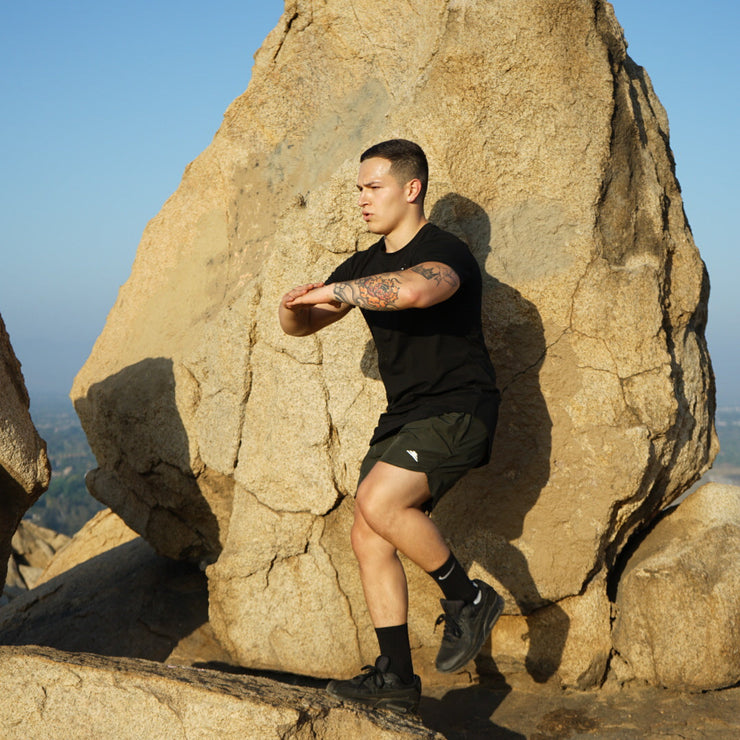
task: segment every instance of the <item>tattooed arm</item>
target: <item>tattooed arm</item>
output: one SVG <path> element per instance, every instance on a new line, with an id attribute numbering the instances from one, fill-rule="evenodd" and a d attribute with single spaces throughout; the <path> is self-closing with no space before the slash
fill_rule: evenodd
<path id="1" fill-rule="evenodd" d="M 459 289 L 460 282 L 457 273 L 446 264 L 438 262 L 424 262 L 407 270 L 379 274 L 350 281 L 321 286 L 297 296 L 289 305 L 312 305 L 332 303 L 349 307 L 353 306 L 378 311 L 390 311 L 411 308 L 425 308 L 441 302 L 452 296 Z"/>

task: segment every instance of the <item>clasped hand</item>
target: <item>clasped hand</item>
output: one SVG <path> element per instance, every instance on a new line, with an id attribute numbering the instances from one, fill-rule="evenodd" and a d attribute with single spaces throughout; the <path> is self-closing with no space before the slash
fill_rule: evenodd
<path id="1" fill-rule="evenodd" d="M 295 287 L 283 296 L 282 303 L 286 308 L 291 309 L 302 306 L 306 306 L 322 304 L 328 304 L 338 307 L 342 304 L 334 298 L 332 286 L 327 286 L 322 282 L 311 283 Z"/>

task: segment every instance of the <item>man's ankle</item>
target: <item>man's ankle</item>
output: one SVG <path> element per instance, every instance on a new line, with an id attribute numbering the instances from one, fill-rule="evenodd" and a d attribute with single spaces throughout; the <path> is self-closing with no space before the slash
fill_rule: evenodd
<path id="1" fill-rule="evenodd" d="M 442 590 L 446 599 L 452 601 L 462 601 L 466 603 L 472 603 L 479 595 L 479 591 L 474 582 L 469 579 L 465 571 L 451 552 L 449 557 L 442 567 L 428 573 L 435 580 Z"/>
<path id="2" fill-rule="evenodd" d="M 375 628 L 381 655 L 388 657 L 390 664 L 387 670 L 397 675 L 404 684 L 412 684 L 414 680 L 414 675 L 408 633 L 408 624 L 387 627 Z"/>

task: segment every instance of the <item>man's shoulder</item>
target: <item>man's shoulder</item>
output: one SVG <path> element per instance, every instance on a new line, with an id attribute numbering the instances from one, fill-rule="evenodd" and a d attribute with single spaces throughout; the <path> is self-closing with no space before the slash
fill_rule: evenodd
<path id="1" fill-rule="evenodd" d="M 468 246 L 464 241 L 454 234 L 439 227 L 430 222 L 425 226 L 424 232 L 417 246 L 419 252 L 428 254 L 449 255 L 450 258 L 467 261 L 474 258 Z"/>
<path id="2" fill-rule="evenodd" d="M 355 273 L 362 270 L 382 249 L 383 239 L 381 239 L 376 242 L 366 249 L 354 252 L 338 265 L 331 274 L 331 279 L 326 282 L 335 282 L 340 279 L 344 280 L 356 277 Z"/>
<path id="3" fill-rule="evenodd" d="M 457 236 L 449 231 L 443 229 L 432 222 L 428 222 L 423 232 L 421 242 L 428 245 L 448 246 L 454 249 L 461 249 L 469 252 L 467 244 Z"/>
<path id="4" fill-rule="evenodd" d="M 480 267 L 468 246 L 462 239 L 452 233 L 441 228 L 430 222 L 425 228 L 425 235 L 412 259 L 416 262 L 431 261 L 444 263 L 454 270 L 463 282 L 471 280 L 476 284 L 480 279 Z"/>

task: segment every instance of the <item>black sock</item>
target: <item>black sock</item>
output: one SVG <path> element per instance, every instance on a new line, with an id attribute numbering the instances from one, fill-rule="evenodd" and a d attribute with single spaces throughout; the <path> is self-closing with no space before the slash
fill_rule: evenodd
<path id="1" fill-rule="evenodd" d="M 395 673 L 405 683 L 412 683 L 414 678 L 407 624 L 380 628 L 375 628 L 381 654 L 390 659 L 389 672 Z"/>
<path id="2" fill-rule="evenodd" d="M 452 553 L 447 561 L 438 569 L 429 573 L 439 585 L 447 600 L 461 600 L 467 603 L 473 602 L 478 594 L 478 589 L 475 585 L 468 577 L 464 570 Z"/>

